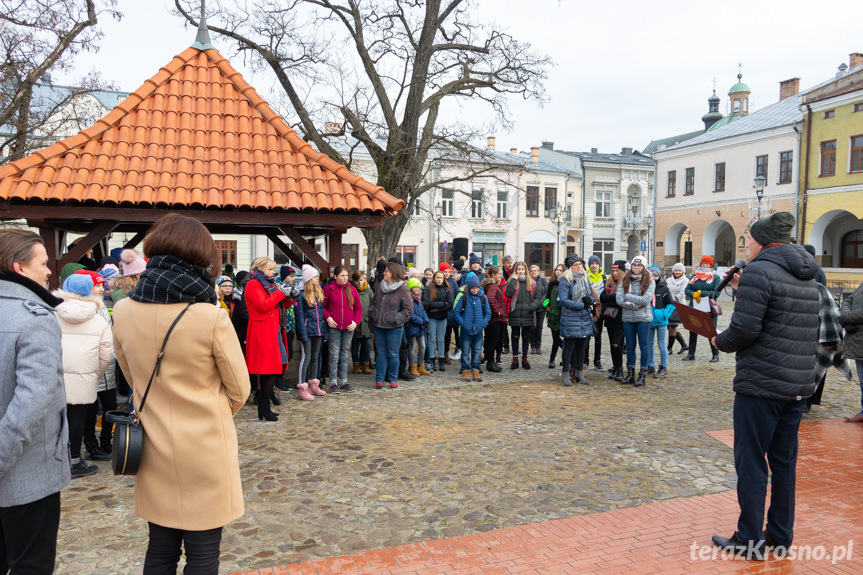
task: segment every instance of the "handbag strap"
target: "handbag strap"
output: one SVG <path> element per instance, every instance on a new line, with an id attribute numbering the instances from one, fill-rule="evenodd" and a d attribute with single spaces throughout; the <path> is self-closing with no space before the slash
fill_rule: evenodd
<path id="1" fill-rule="evenodd" d="M 141 413 L 143 409 L 152 383 L 155 376 L 158 374 L 163 356 L 163 353 L 167 343 L 168 339 L 176 325 L 189 308 L 196 302 L 190 302 L 173 321 L 166 334 L 162 344 L 152 373 L 150 377 L 140 405 L 136 411 L 137 415 Z"/>

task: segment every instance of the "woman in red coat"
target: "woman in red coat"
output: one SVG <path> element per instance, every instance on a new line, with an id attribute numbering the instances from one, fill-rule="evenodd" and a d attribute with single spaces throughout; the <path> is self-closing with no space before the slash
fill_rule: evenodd
<path id="1" fill-rule="evenodd" d="M 279 304 L 288 297 L 274 279 L 276 263 L 267 257 L 259 257 L 252 262 L 249 281 L 244 290 L 244 298 L 247 306 L 249 317 L 246 341 L 246 361 L 249 373 L 259 375 L 259 391 L 257 392 L 259 420 L 277 421 L 278 417 L 271 410 L 270 401 L 276 381 L 283 375 L 283 350 L 287 349 L 279 324 L 280 313 Z"/>

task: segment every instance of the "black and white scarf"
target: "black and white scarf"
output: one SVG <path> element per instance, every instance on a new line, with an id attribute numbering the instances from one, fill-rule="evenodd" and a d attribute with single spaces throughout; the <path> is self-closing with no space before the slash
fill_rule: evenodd
<path id="1" fill-rule="evenodd" d="M 249 275 L 250 280 L 257 280 L 262 286 L 267 294 L 271 295 L 280 289 L 275 281 L 275 276 L 268 277 L 263 271 L 257 270 L 252 270 Z"/>
<path id="2" fill-rule="evenodd" d="M 154 256 L 147 262 L 147 266 L 135 288 L 128 296 L 133 300 L 144 303 L 157 303 L 166 304 L 196 302 L 203 302 L 217 304 L 217 297 L 213 279 L 205 269 L 199 266 L 191 264 L 171 255 Z"/>

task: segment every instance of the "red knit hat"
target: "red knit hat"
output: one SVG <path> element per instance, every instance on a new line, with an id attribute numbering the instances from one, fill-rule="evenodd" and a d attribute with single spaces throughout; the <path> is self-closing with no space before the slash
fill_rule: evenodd
<path id="1" fill-rule="evenodd" d="M 714 258 L 708 255 L 705 255 L 701 258 L 700 263 L 708 262 L 710 268 L 714 266 L 716 262 L 715 262 Z"/>
<path id="2" fill-rule="evenodd" d="M 439 266 L 439 271 L 451 270 L 451 266 L 447 263 L 446 262 L 442 262 Z"/>
<path id="3" fill-rule="evenodd" d="M 93 281 L 94 286 L 101 284 L 105 284 L 105 280 L 104 277 L 96 272 L 88 270 L 77 270 L 74 274 L 85 275 L 89 275 Z"/>

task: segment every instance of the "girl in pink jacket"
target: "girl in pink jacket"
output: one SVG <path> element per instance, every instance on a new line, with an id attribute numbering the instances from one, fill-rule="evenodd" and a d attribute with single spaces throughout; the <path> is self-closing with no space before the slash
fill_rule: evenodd
<path id="1" fill-rule="evenodd" d="M 349 281 L 349 272 L 344 266 L 338 265 L 334 270 L 334 281 L 324 288 L 324 315 L 328 328 L 329 362 L 329 373 L 331 381 L 331 392 L 337 393 L 341 391 L 354 391 L 347 382 L 348 365 L 353 334 L 362 319 L 363 309 L 357 290 Z"/>

